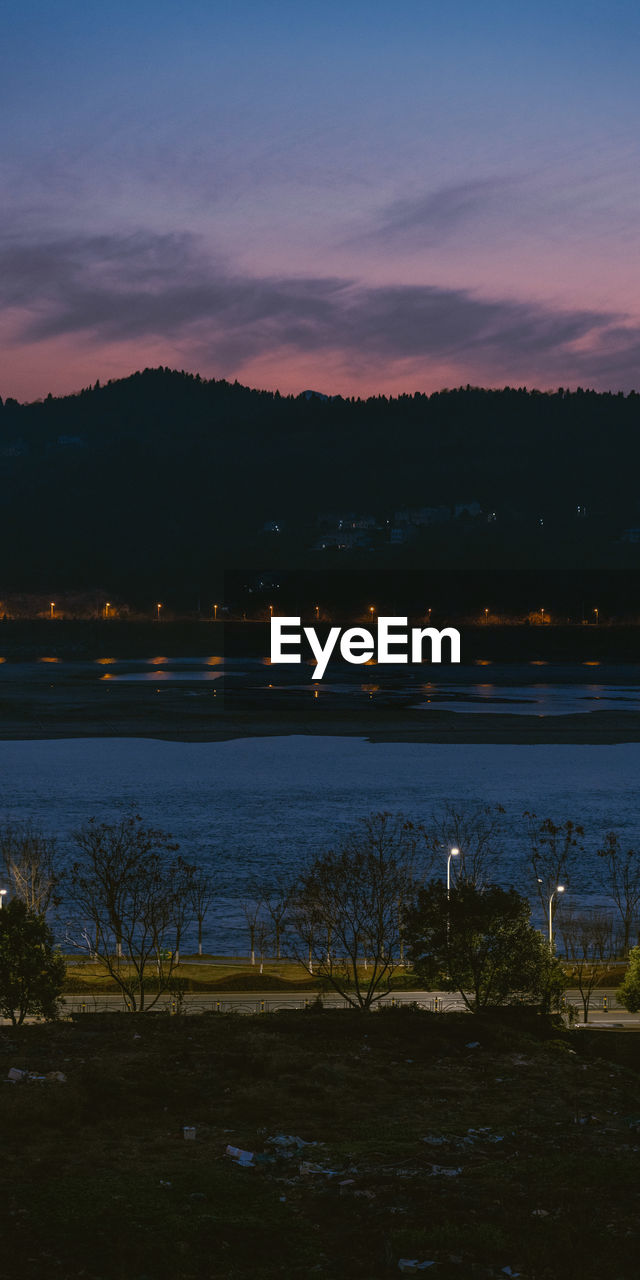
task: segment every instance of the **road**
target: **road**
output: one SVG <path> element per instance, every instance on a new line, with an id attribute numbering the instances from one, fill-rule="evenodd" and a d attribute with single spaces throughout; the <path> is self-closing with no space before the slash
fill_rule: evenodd
<path id="1" fill-rule="evenodd" d="M 236 1012 L 247 1014 L 302 1009 L 313 1003 L 316 993 L 242 991 L 220 992 L 211 993 L 185 993 L 181 1012 L 189 1013 L 212 1012 Z M 616 1006 L 615 989 L 603 989 L 595 994 L 589 1013 L 589 1024 L 595 1027 L 618 1027 L 640 1029 L 640 1018 Z M 463 1000 L 454 993 L 416 990 L 398 992 L 382 999 L 379 1003 L 384 1006 L 399 1006 L 417 1003 L 420 1007 L 434 1011 L 464 1010 Z M 64 1013 L 85 1013 L 124 1010 L 125 1006 L 122 996 L 114 993 L 104 993 L 97 996 L 72 995 L 65 998 Z M 567 1003 L 575 1008 L 579 1024 L 582 1019 L 582 1005 L 578 990 L 568 990 L 566 994 Z M 325 1008 L 348 1008 L 346 1001 L 336 994 L 323 994 L 322 1001 Z M 176 1007 L 170 996 L 162 996 L 155 1008 L 176 1011 Z"/>

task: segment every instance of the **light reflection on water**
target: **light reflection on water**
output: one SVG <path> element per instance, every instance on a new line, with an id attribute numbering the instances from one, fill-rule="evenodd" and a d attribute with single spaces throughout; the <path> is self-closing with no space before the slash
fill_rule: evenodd
<path id="1" fill-rule="evenodd" d="M 180 681 L 192 683 L 196 681 L 214 681 L 222 678 L 223 672 L 198 672 L 195 676 L 192 672 L 173 671 L 161 669 L 150 672 L 131 672 L 115 674 L 106 673 L 99 678 L 103 680 L 109 680 L 113 682 L 137 682 Z"/>
<path id="2" fill-rule="evenodd" d="M 592 711 L 640 711 L 640 687 L 632 685 L 533 683 L 524 685 L 487 682 L 455 683 L 430 681 L 423 684 L 397 680 L 387 683 L 363 683 L 353 679 L 310 681 L 306 683 L 288 682 L 286 670 L 269 668 L 270 678 L 265 684 L 256 683 L 254 674 L 247 685 L 245 671 L 236 672 L 220 659 L 216 663 L 221 669 L 214 671 L 192 667 L 186 670 L 160 659 L 152 671 L 137 670 L 103 674 L 98 678 L 116 682 L 139 683 L 159 681 L 194 684 L 224 679 L 226 689 L 249 688 L 258 694 L 261 689 L 302 694 L 314 699 L 320 693 L 353 698 L 364 696 L 369 700 L 381 694 L 388 702 L 426 695 L 426 700 L 411 702 L 412 709 L 467 713 L 554 716 L 588 713 Z M 274 684 L 274 674 L 280 677 Z"/>
<path id="3" fill-rule="evenodd" d="M 40 664 L 48 664 L 47 676 L 51 681 L 64 683 L 66 691 L 91 679 L 110 682 L 176 684 L 188 696 L 187 686 L 218 680 L 218 691 L 240 696 L 259 707 L 262 694 L 272 704 L 274 692 L 303 706 L 316 698 L 350 700 L 353 704 L 396 705 L 423 712 L 426 718 L 436 712 L 472 714 L 532 715 L 538 717 L 587 714 L 596 711 L 640 713 L 640 664 L 607 665 L 596 662 L 553 664 L 539 660 L 509 664 L 480 659 L 471 664 L 456 666 L 374 665 L 373 679 L 363 680 L 363 667 L 332 662 L 321 681 L 314 680 L 314 660 L 295 665 L 273 664 L 263 657 L 239 658 L 220 655 L 170 658 L 161 656 L 127 659 L 108 657 L 72 662 L 50 655 L 29 663 L 5 662 L 0 668 L 0 683 L 33 679 Z M 598 680 L 585 679 L 587 667 L 598 667 Z M 480 667 L 490 668 L 491 680 L 478 679 Z M 539 678 L 539 667 L 545 668 L 543 681 Z"/>

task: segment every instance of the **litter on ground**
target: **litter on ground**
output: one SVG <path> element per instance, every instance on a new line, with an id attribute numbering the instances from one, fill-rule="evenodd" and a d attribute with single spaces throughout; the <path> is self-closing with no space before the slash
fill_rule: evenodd
<path id="1" fill-rule="evenodd" d="M 231 1145 L 227 1145 L 226 1149 L 226 1153 L 234 1162 L 242 1167 L 250 1167 L 254 1165 L 254 1153 L 241 1149 L 235 1147 Z"/>
<path id="2" fill-rule="evenodd" d="M 398 1263 L 398 1268 L 401 1273 L 406 1274 L 416 1274 L 427 1270 L 436 1265 L 435 1261 L 423 1261 L 421 1262 L 416 1259 L 400 1259 Z"/>

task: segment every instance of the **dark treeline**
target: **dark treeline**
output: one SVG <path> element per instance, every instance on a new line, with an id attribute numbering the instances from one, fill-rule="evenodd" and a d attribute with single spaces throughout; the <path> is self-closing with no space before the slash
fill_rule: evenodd
<path id="1" fill-rule="evenodd" d="M 22 405 L 8 398 L 0 408 L 0 467 L 3 483 L 2 536 L 12 555 L 5 562 L 5 590 L 46 590 L 54 586 L 83 589 L 98 585 L 125 594 L 207 591 L 225 568 L 249 564 L 259 568 L 317 565 L 318 551 L 312 551 L 320 516 L 327 511 L 370 513 L 384 524 L 399 508 L 479 503 L 482 520 L 458 520 L 424 531 L 412 545 L 377 547 L 380 565 L 492 563 L 519 567 L 632 565 L 638 548 L 619 541 L 624 529 L 639 522 L 636 475 L 640 461 L 640 396 L 589 392 L 466 389 L 365 400 L 281 395 L 158 368 L 66 397 Z M 265 522 L 279 522 L 280 535 L 264 533 Z M 354 550 L 352 556 L 367 559 L 371 552 Z"/>

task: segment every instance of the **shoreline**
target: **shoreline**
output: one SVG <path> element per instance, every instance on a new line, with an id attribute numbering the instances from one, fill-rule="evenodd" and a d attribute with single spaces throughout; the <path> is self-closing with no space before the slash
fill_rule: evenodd
<path id="1" fill-rule="evenodd" d="M 13 741 L 84 738 L 141 738 L 189 742 L 220 742 L 246 738 L 300 736 L 355 737 L 373 743 L 516 744 L 578 744 L 609 745 L 640 742 L 640 710 L 613 707 L 561 714 L 521 714 L 511 711 L 461 710 L 415 706 L 420 690 L 411 690 L 385 702 L 385 688 L 375 700 L 352 698 L 347 687 L 343 698 L 332 692 L 287 686 L 259 687 L 249 678 L 242 684 L 161 680 L 119 681 L 97 673 L 41 662 L 15 672 L 8 666 L 0 667 L 0 741 Z M 558 681 L 558 668 L 544 673 L 552 685 Z"/>
<path id="2" fill-rule="evenodd" d="M 155 706 L 139 708 L 137 715 L 129 708 L 111 708 L 106 716 L 96 707 L 77 706 L 71 709 L 49 707 L 44 711 L 27 706 L 21 716 L 15 707 L 8 717 L 0 706 L 0 741 L 35 741 L 81 739 L 135 738 L 179 742 L 220 742 L 251 738 L 301 736 L 316 737 L 354 737 L 374 745 L 387 743 L 554 745 L 620 745 L 640 742 L 640 713 L 599 711 L 562 716 L 539 716 L 428 711 L 428 721 L 419 713 L 377 710 L 367 714 L 322 713 L 312 717 L 303 712 L 234 714 L 195 708 L 190 714 L 183 705 L 177 708 Z"/>

